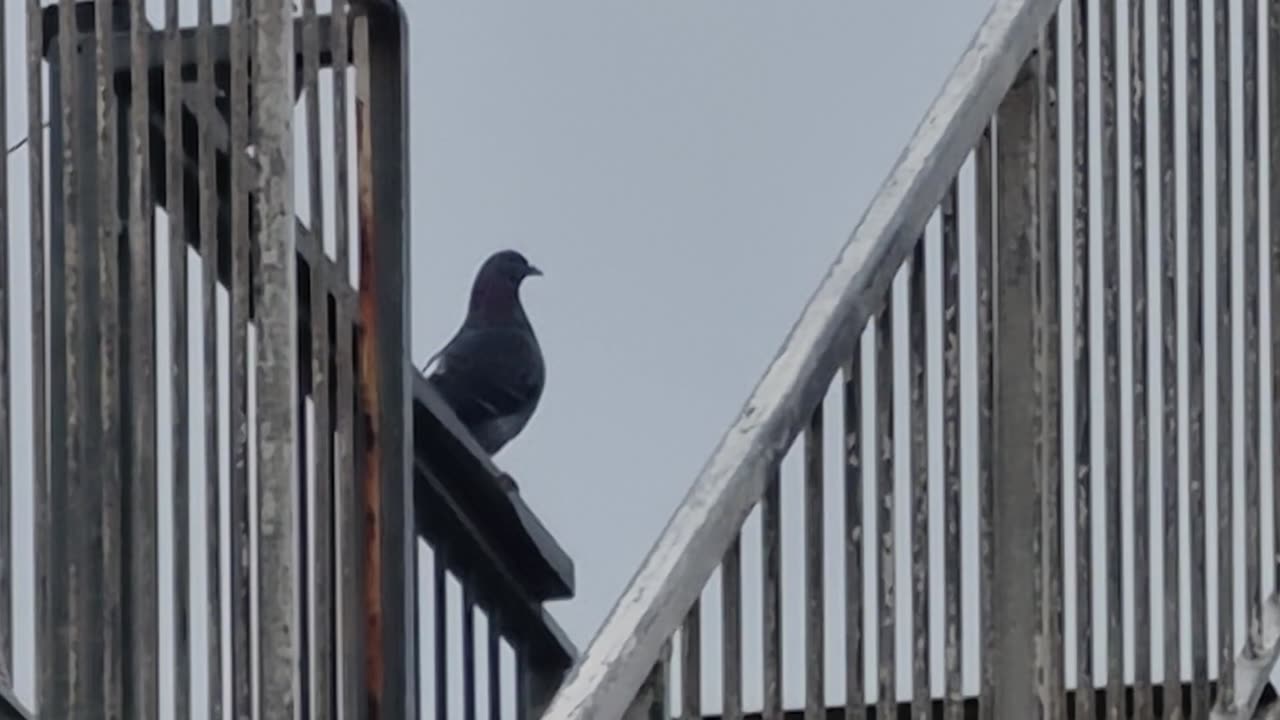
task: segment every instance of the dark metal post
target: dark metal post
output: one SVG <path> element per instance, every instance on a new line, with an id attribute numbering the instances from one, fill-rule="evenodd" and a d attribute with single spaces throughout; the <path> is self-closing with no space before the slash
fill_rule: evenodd
<path id="1" fill-rule="evenodd" d="M 991 662 L 996 679 L 993 715 L 998 718 L 1039 718 L 1036 691 L 1040 661 L 1036 649 L 1040 642 L 1040 487 L 1040 417 L 1038 373 L 1041 349 L 1037 332 L 1040 281 L 1037 270 L 1039 260 L 1038 183 L 1038 109 L 1040 70 L 1036 52 L 1026 60 L 997 114 L 997 229 L 995 253 L 995 318 L 994 447 L 998 449 L 992 460 L 995 504 L 990 518 L 994 539 L 993 576 L 993 633 Z"/>
<path id="2" fill-rule="evenodd" d="M 363 485 L 367 521 L 365 581 L 367 710 L 369 719 L 416 717 L 415 661 L 416 651 L 416 543 L 410 464 L 411 405 L 408 363 L 403 354 L 409 338 L 408 250 L 409 245 L 406 21 L 397 10 L 372 6 L 354 22 L 354 53 L 357 70 L 356 104 L 359 241 L 358 429 L 363 451 L 358 474 Z"/>

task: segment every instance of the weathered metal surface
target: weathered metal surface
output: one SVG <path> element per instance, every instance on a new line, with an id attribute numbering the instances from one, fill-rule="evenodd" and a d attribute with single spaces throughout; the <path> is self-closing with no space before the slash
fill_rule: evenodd
<path id="1" fill-rule="evenodd" d="M 854 720 L 865 703 L 865 653 L 864 546 L 865 540 L 864 511 L 866 436 L 863 426 L 862 359 L 862 343 L 858 342 L 851 354 L 845 371 L 843 401 L 844 445 L 844 472 L 843 481 L 844 509 L 842 542 L 844 551 L 844 615 L 846 630 L 844 649 L 846 693 L 845 720 Z M 866 334 L 859 331 L 860 338 Z"/>
<path id="2" fill-rule="evenodd" d="M 721 569 L 722 587 L 721 595 L 722 609 L 722 699 L 723 703 L 722 716 L 725 720 L 741 720 L 743 711 L 742 648 L 742 600 L 740 539 L 735 539 L 726 553 Z"/>
<path id="3" fill-rule="evenodd" d="M 250 549 L 249 482 L 248 330 L 250 302 L 249 191 L 252 179 L 247 164 L 249 141 L 249 0 L 233 0 L 230 45 L 230 129 L 229 180 L 231 223 L 231 251 L 229 381 L 231 462 L 229 484 L 230 542 L 230 600 L 232 617 L 249 618 L 252 604 L 250 593 L 251 561 Z M 253 713 L 250 628 L 248 623 L 234 621 L 231 625 L 231 713 L 238 718 Z"/>
<path id="4" fill-rule="evenodd" d="M 1232 661 L 1231 676 L 1235 684 L 1230 691 L 1234 700 L 1231 704 L 1216 703 L 1210 716 L 1214 720 L 1251 720 L 1257 716 L 1256 712 L 1264 690 L 1267 686 L 1277 661 L 1280 657 L 1280 595 L 1273 594 L 1262 603 L 1260 628 L 1257 634 L 1259 645 L 1255 647 L 1246 646 Z"/>
<path id="5" fill-rule="evenodd" d="M 700 601 L 695 601 L 686 617 L 680 632 L 681 646 L 680 662 L 681 666 L 681 719 L 686 720 L 702 720 L 701 627 L 701 610 Z"/>
<path id="6" fill-rule="evenodd" d="M 960 381 L 960 261 L 958 181 L 953 181 L 941 203 L 942 287 L 942 364 L 943 480 L 944 588 L 943 639 L 945 716 L 947 720 L 961 720 L 963 716 L 963 683 L 962 656 L 965 635 L 961 617 L 962 590 L 965 585 L 961 559 L 961 448 L 960 433 L 961 392 Z"/>
<path id="7" fill-rule="evenodd" d="M 998 542 L 993 553 L 993 586 L 998 589 L 1020 586 L 1024 592 L 996 591 L 991 612 L 1000 621 L 993 628 L 991 664 L 998 679 L 993 700 L 996 718 L 1034 718 L 1042 713 L 1035 692 L 1044 659 L 1035 650 L 1043 638 L 1040 624 L 1041 578 L 1034 571 L 1040 564 L 1041 409 L 1036 397 L 1043 350 L 1036 329 L 1041 300 L 1039 202 L 1037 182 L 1040 162 L 1038 106 L 1041 79 L 1037 53 L 1027 58 L 997 112 L 996 163 L 995 328 L 994 439 L 999 451 L 992 459 L 995 504 L 990 520 L 996 538 L 1023 538 L 1022 542 Z M 1028 589 L 1027 570 L 1033 570 Z"/>
<path id="8" fill-rule="evenodd" d="M 818 720 L 825 716 L 824 609 L 823 518 L 823 410 L 821 402 L 811 416 L 804 435 L 804 572 L 805 714 L 806 720 Z"/>
<path id="9" fill-rule="evenodd" d="M 1145 31 L 1147 19 L 1145 0 L 1130 0 L 1128 21 L 1129 41 L 1130 224 L 1131 314 L 1131 400 L 1133 496 L 1133 623 L 1134 672 L 1133 717 L 1148 720 L 1153 718 L 1151 628 L 1150 482 L 1148 404 L 1147 386 L 1149 381 L 1147 248 L 1149 241 L 1147 218 L 1147 154 L 1149 150 L 1146 134 L 1147 111 L 1146 76 L 1148 46 Z"/>
<path id="10" fill-rule="evenodd" d="M 12 466 L 12 388 L 10 335 L 9 242 L 8 226 L 10 215 L 8 165 L 0 162 L 0 687 L 13 687 L 13 673 L 12 602 Z M 8 66 L 2 59 L 7 57 L 8 46 L 5 12 L 0 12 L 0 69 L 6 77 L 0 77 L 0 148 L 8 148 Z"/>
<path id="11" fill-rule="evenodd" d="M 1050 720 L 1066 720 L 1064 630 L 1063 487 L 1063 462 L 1061 427 L 1061 315 L 1060 146 L 1058 111 L 1058 18 L 1056 14 L 1047 24 L 1042 37 L 1038 60 L 1041 79 L 1037 101 L 1039 160 L 1037 169 L 1039 236 L 1037 345 L 1040 349 L 1036 374 L 1040 408 L 1040 471 L 1042 475 L 1041 631 L 1044 642 L 1043 676 L 1038 689 L 1044 716 Z"/>
<path id="12" fill-rule="evenodd" d="M 159 652 L 158 615 L 159 580 L 157 566 L 158 545 L 157 466 L 157 407 L 155 313 L 155 280 L 153 212 L 153 193 L 149 177 L 151 158 L 148 127 L 152 109 L 147 84 L 147 57 L 145 41 L 148 31 L 143 0 L 133 0 L 130 5 L 130 140 L 128 169 L 128 241 L 129 251 L 128 282 L 121 285 L 129 291 L 127 341 L 129 349 L 130 445 L 126 502 L 128 545 L 125 608 L 127 666 L 131 668 L 125 689 L 125 717 L 158 718 L 158 674 Z"/>
<path id="13" fill-rule="evenodd" d="M 979 674 L 979 704 L 982 720 L 992 720 L 994 716 L 995 675 L 992 640 L 994 589 L 994 560 L 995 544 L 991 519 L 995 502 L 992 463 L 994 452 L 994 300 L 993 232 L 994 220 L 994 158 L 993 127 L 989 122 L 983 129 L 974 152 L 975 212 L 975 269 L 976 323 L 978 452 L 979 596 L 979 635 L 981 647 Z"/>
<path id="14" fill-rule="evenodd" d="M 763 701 L 762 720 L 782 720 L 782 681 L 781 658 L 782 651 L 781 586 L 781 507 L 780 472 L 776 466 L 766 471 L 768 478 L 764 497 L 762 501 L 761 547 L 762 577 L 762 659 Z"/>
<path id="15" fill-rule="evenodd" d="M 256 425 L 259 685 L 260 713 L 271 718 L 297 717 L 300 710 L 300 680 L 299 571 L 297 554 L 299 471 L 296 447 L 299 437 L 297 409 L 298 319 L 294 205 L 293 148 L 294 50 L 290 2 L 254 2 L 251 136 L 255 150 L 249 157 L 254 178 L 253 246 L 257 253 L 253 266 L 256 343 L 254 416 Z"/>
<path id="16" fill-rule="evenodd" d="M 125 664 L 120 633 L 122 592 L 123 544 L 123 451 L 121 377 L 119 343 L 122 329 L 120 283 L 118 259 L 120 237 L 118 156 L 117 107 L 111 37 L 114 23 L 112 1 L 99 0 L 94 4 L 95 114 L 95 192 L 85 194 L 97 201 L 94 245 L 97 289 L 95 299 L 90 301 L 95 318 L 90 349 L 82 361 L 97 360 L 97 377 L 91 380 L 97 395 L 96 446 L 88 445 L 84 467 L 97 469 L 97 486 L 93 491 L 98 507 L 97 548 L 89 548 L 99 554 L 101 566 L 95 570 L 99 580 L 102 653 L 102 711 L 110 718 L 124 713 Z"/>
<path id="17" fill-rule="evenodd" d="M 621 716 L 621 720 L 666 720 L 672 716 L 668 706 L 669 686 L 669 665 L 670 645 L 665 645 L 658 660 L 649 671 L 635 696 Z"/>
<path id="18" fill-rule="evenodd" d="M 893 302 L 891 297 L 885 299 L 875 322 L 875 423 L 877 464 L 876 469 L 876 556 L 877 598 L 875 614 L 878 634 L 877 705 L 879 717 L 889 717 L 897 703 L 896 690 L 896 599 L 894 452 L 894 385 Z"/>
<path id="19" fill-rule="evenodd" d="M 1209 712 L 1206 581 L 1205 429 L 1204 355 L 1205 351 L 1203 259 L 1204 251 L 1203 213 L 1204 190 L 1202 160 L 1202 43 L 1201 0 L 1186 0 L 1186 78 L 1187 196 L 1187 258 L 1186 281 L 1188 369 L 1188 459 L 1190 539 L 1190 638 L 1192 670 L 1191 717 L 1204 717 Z"/>
<path id="20" fill-rule="evenodd" d="M 33 446 L 31 476 L 33 505 L 35 511 L 33 556 L 36 586 L 34 594 L 37 647 L 45 650 L 36 654 L 36 703 L 42 702 L 56 666 L 48 649 L 53 647 L 53 599 L 59 590 L 55 574 L 48 570 L 52 566 L 50 548 L 54 533 L 51 478 L 49 470 L 50 438 L 48 431 L 48 335 L 45 294 L 46 288 L 45 170 L 44 113 L 45 105 L 43 93 L 29 93 L 26 129 L 28 156 L 27 186 L 38 190 L 29 192 L 28 225 L 30 254 L 32 381 L 32 410 Z M 41 0 L 26 0 L 25 77 L 28 88 L 43 87 L 43 45 Z"/>
<path id="21" fill-rule="evenodd" d="M 1121 501 L 1120 470 L 1121 456 L 1120 402 L 1120 331 L 1119 176 L 1118 119 L 1116 8 L 1114 4 L 1102 3 L 1099 12 L 1099 67 L 1101 119 L 1101 206 L 1103 353 L 1103 445 L 1104 505 L 1106 581 L 1106 690 L 1105 707 L 1107 720 L 1119 720 L 1124 713 L 1122 571 Z"/>
<path id="22" fill-rule="evenodd" d="M 204 600 L 204 613 L 207 624 L 205 662 L 209 717 L 223 718 L 223 682 L 222 673 L 223 645 L 221 561 L 223 484 L 221 480 L 222 454 L 219 438 L 220 419 L 222 415 L 218 361 L 219 319 L 217 308 L 219 237 L 215 234 L 217 214 L 216 159 L 210 122 L 206 121 L 198 124 L 198 148 L 199 244 L 201 255 L 201 282 L 204 379 L 205 528 L 206 596 Z M 198 70 L 198 107 L 214 107 L 217 94 L 215 75 L 212 9 L 212 0 L 200 0 L 198 10 L 199 63 Z"/>
<path id="23" fill-rule="evenodd" d="M 310 594 L 308 648 L 313 659 L 308 668 L 309 712 L 318 720 L 332 718 L 337 709 L 333 705 L 335 654 L 334 636 L 337 587 L 334 580 L 334 504 L 335 484 L 344 480 L 332 472 L 333 431 L 331 420 L 333 401 L 330 388 L 330 300 L 327 257 L 324 253 L 326 199 L 322 190 L 323 185 L 319 71 L 320 65 L 320 27 L 315 0 L 303 0 L 302 9 L 304 27 L 302 35 L 303 87 L 305 102 L 309 228 L 311 236 L 317 239 L 318 254 L 310 258 L 310 383 L 313 405 L 314 462 L 306 487 L 313 504 L 310 534 L 309 557 L 305 556 L 312 586 L 317 590 Z"/>
<path id="24" fill-rule="evenodd" d="M 415 608 L 414 563 L 414 506 L 409 478 L 412 417 L 408 375 L 413 369 L 402 356 L 409 338 L 409 244 L 408 173 L 407 72 L 406 26 L 397 9 L 370 6 L 354 23 L 353 55 L 356 68 L 357 197 L 359 226 L 359 306 L 357 418 L 361 450 L 358 471 L 364 495 L 366 652 L 367 712 L 369 720 L 415 716 L 416 697 L 411 676 L 417 639 L 412 634 Z"/>
<path id="25" fill-rule="evenodd" d="M 349 158 L 348 143 L 348 85 L 347 81 L 351 8 L 348 0 L 332 0 L 330 23 L 333 64 L 331 118 L 333 133 L 334 158 L 345 160 L 334 164 L 334 197 L 345 201 L 335 203 L 334 212 L 335 264 L 350 280 L 350 247 L 348 210 L 345 198 L 349 197 L 350 184 L 349 171 L 345 159 Z"/>
<path id="26" fill-rule="evenodd" d="M 359 500 L 359 489 L 353 481 L 355 474 L 353 403 L 345 400 L 353 397 L 354 387 L 352 327 L 353 316 L 339 304 L 335 306 L 335 399 L 334 424 L 334 476 L 339 483 L 335 504 L 335 529 L 338 569 L 338 629 L 337 656 L 340 660 L 337 675 L 339 708 L 337 715 L 341 718 L 358 718 L 364 702 L 363 681 L 363 613 L 360 589 L 360 564 L 363 521 Z"/>
<path id="27" fill-rule="evenodd" d="M 930 714 L 929 575 L 929 493 L 927 369 L 926 300 L 928 276 L 926 265 L 926 236 L 922 235 L 917 242 L 909 269 L 908 343 L 910 455 L 910 544 L 912 639 L 911 659 L 912 715 L 918 720 L 928 720 Z"/>
<path id="28" fill-rule="evenodd" d="M 188 397 L 187 274 L 187 247 L 189 224 L 185 199 L 183 167 L 181 51 L 183 43 L 179 31 L 179 0 L 165 0 L 163 87 L 164 101 L 165 190 L 169 246 L 169 320 L 170 346 L 171 468 L 169 477 L 172 489 L 173 627 L 174 666 L 172 675 L 175 719 L 184 720 L 192 715 L 190 692 L 190 614 L 191 607 L 189 569 L 189 419 L 191 408 Z"/>
<path id="29" fill-rule="evenodd" d="M 70 139 L 76 137 L 79 123 L 75 113 L 76 52 L 74 3 L 69 0 L 59 1 L 59 26 L 65 30 L 57 35 L 57 65 L 50 69 L 51 161 L 51 295 L 54 304 L 50 317 L 51 351 L 51 443 L 55 437 L 59 447 L 51 448 L 51 488 L 48 511 L 60 522 L 70 516 L 68 478 L 75 476 L 79 467 L 80 403 L 77 378 L 70 356 L 83 356 L 82 348 L 77 347 L 78 328 L 74 323 L 81 300 L 79 277 L 81 259 L 77 241 L 78 221 L 75 154 Z M 51 660 L 41 672 L 39 711 L 49 714 L 66 713 L 85 693 L 74 685 L 71 664 L 75 650 L 76 627 L 71 594 L 79 588 L 75 582 L 86 574 L 77 557 L 73 539 L 55 529 L 47 538 L 50 564 L 65 571 L 51 574 L 52 586 L 44 598 L 51 605 L 50 632 L 43 656 Z M 90 653 L 80 652 L 79 657 L 84 658 Z"/>
<path id="30" fill-rule="evenodd" d="M 1178 349 L 1179 281 L 1177 261 L 1177 222 L 1174 96 L 1175 91 L 1173 54 L 1174 45 L 1172 0 L 1157 0 L 1157 55 L 1159 122 L 1158 159 L 1160 205 L 1159 214 L 1161 341 L 1160 355 L 1162 390 L 1162 489 L 1163 639 L 1163 682 L 1181 681 L 1181 619 L 1180 586 L 1181 552 L 1179 527 L 1180 491 L 1179 460 L 1179 404 Z M 1178 700 L 1163 703 L 1163 719 L 1170 720 L 1181 717 L 1180 695 Z"/>
<path id="31" fill-rule="evenodd" d="M 1267 126 L 1270 130 L 1269 135 L 1268 162 L 1270 183 L 1268 209 L 1268 218 L 1280 218 L 1280 134 L 1273 130 L 1280 126 L 1280 4 L 1269 2 L 1266 6 L 1267 54 L 1266 62 L 1268 90 Z M 1280 276 L 1280 244 L 1273 240 L 1269 243 L 1270 249 L 1269 267 L 1271 274 L 1269 306 L 1271 321 L 1272 394 L 1280 385 L 1280 345 L 1280 284 L 1274 280 Z M 1272 398 L 1272 450 L 1280 446 L 1280 403 Z M 1273 522 L 1272 554 L 1267 560 L 1280 572 L 1280 523 Z M 1273 492 L 1273 518 L 1280 518 L 1280 492 Z M 1280 573 L 1275 582 L 1280 587 Z"/>
<path id="32" fill-rule="evenodd" d="M 1088 0 L 1074 0 L 1072 7 L 1072 58 L 1073 80 L 1072 141 L 1072 188 L 1073 208 L 1072 227 L 1074 347 L 1073 351 L 1075 394 L 1075 467 L 1076 633 L 1077 688 L 1075 712 L 1077 717 L 1094 717 L 1092 576 L 1093 540 L 1092 517 L 1092 380 L 1090 342 L 1090 212 L 1089 143 L 1091 135 L 1089 124 Z"/>
<path id="33" fill-rule="evenodd" d="M 1217 397 L 1216 429 L 1214 445 L 1216 458 L 1218 575 L 1217 592 L 1218 677 L 1216 706 L 1229 709 L 1234 703 L 1234 680 L 1232 676 L 1235 641 L 1234 491 L 1233 443 L 1234 392 L 1232 305 L 1234 287 L 1232 225 L 1231 94 L 1229 2 L 1214 2 L 1215 158 L 1214 192 L 1216 212 L 1215 249 L 1216 300 L 1214 306 L 1216 325 L 1217 372 L 1214 379 Z"/>
<path id="34" fill-rule="evenodd" d="M 782 457 L 839 367 L 846 363 L 856 339 L 848 329 L 862 327 L 887 293 L 894 271 L 911 251 L 912 243 L 945 191 L 1027 53 L 1037 42 L 1036 34 L 1058 4 L 1050 0 L 1002 0 L 993 7 L 863 219 L 818 288 L 779 353 L 711 457 L 593 641 L 547 710 L 549 718 L 617 717 L 630 702 L 666 641 L 719 561 L 748 513 L 764 493 L 766 469 Z"/>
<path id="35" fill-rule="evenodd" d="M 1244 477 L 1244 541 L 1246 636 L 1245 652 L 1258 653 L 1264 646 L 1262 635 L 1262 610 L 1263 596 L 1260 557 L 1262 545 L 1261 531 L 1260 438 L 1261 411 L 1260 350 L 1260 273 L 1266 266 L 1266 258 L 1260 255 L 1259 171 L 1258 76 L 1259 44 L 1258 31 L 1260 6 L 1253 4 L 1242 11 L 1242 157 L 1243 167 L 1242 200 L 1243 222 L 1242 264 L 1243 274 L 1243 404 L 1244 424 L 1243 453 Z"/>
<path id="36" fill-rule="evenodd" d="M 338 656 L 340 660 L 336 678 L 339 702 L 338 718 L 358 718 L 366 701 L 364 685 L 364 617 L 361 562 L 364 550 L 364 523 L 361 491 L 355 480 L 355 437 L 354 402 L 345 401 L 355 392 L 353 336 L 353 309 L 335 302 L 334 327 L 334 366 L 336 398 L 334 414 L 334 478 L 340 482 L 335 498 L 335 535 L 338 559 Z M 331 16 L 331 42 L 334 48 L 332 140 L 335 161 L 332 168 L 334 179 L 334 235 L 340 277 L 350 286 L 348 194 L 350 186 L 347 133 L 347 92 L 349 4 L 343 0 L 334 0 Z"/>

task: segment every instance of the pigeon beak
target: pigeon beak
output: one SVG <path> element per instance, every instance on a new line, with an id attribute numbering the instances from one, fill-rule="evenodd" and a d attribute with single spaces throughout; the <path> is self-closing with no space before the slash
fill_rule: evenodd
<path id="1" fill-rule="evenodd" d="M 543 276 L 543 272 L 537 267 L 532 265 L 528 265 L 526 276 L 540 277 Z"/>

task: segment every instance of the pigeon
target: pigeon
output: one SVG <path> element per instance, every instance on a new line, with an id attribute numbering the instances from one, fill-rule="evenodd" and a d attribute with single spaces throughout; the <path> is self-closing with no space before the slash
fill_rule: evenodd
<path id="1" fill-rule="evenodd" d="M 527 277 L 543 275 L 521 254 L 513 250 L 502 250 L 490 256 L 481 266 L 473 282 L 467 313 L 461 326 L 453 337 L 423 368 L 424 373 L 434 359 L 439 361 L 427 380 L 438 392 L 483 449 L 492 456 L 522 431 L 538 405 L 545 384 L 545 369 L 542 353 L 519 296 L 520 285 Z"/>

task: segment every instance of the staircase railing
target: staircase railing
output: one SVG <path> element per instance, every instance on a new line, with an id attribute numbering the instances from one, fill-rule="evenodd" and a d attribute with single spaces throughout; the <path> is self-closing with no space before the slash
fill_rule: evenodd
<path id="1" fill-rule="evenodd" d="M 678 697 L 680 717 L 703 717 L 704 672 L 720 675 L 721 717 L 738 719 L 757 688 L 763 718 L 782 718 L 784 668 L 802 668 L 804 717 L 821 718 L 842 681 L 846 718 L 874 699 L 878 718 L 896 717 L 898 695 L 909 696 L 915 717 L 930 717 L 938 695 L 948 717 L 958 717 L 973 687 L 982 718 L 1018 718 L 1071 716 L 1148 717 L 1251 717 L 1280 647 L 1280 607 L 1270 591 L 1278 539 L 1263 534 L 1263 504 L 1280 504 L 1280 493 L 1260 481 L 1277 441 L 1261 437 L 1263 413 L 1280 421 L 1280 403 L 1261 401 L 1280 386 L 1280 281 L 1260 284 L 1280 268 L 1280 241 L 1262 256 L 1261 230 L 1280 204 L 1280 108 L 1280 5 L 1218 2 L 1207 25 L 1200 0 L 1112 1 L 997 0 L 897 163 L 758 384 L 544 715 L 555 720 L 671 716 L 670 697 Z M 799 474 L 800 531 L 785 532 L 781 500 Z M 759 658 L 744 666 L 744 614 L 757 605 Z M 782 538 L 799 537 L 803 568 L 785 573 Z M 1212 115 L 1204 103 L 1206 48 L 1214 48 Z M 1191 690 L 1184 702 L 1163 702 L 1165 677 L 1177 689 L 1188 676 Z M 1258 165 L 1269 148 L 1270 203 L 1262 202 Z M 744 571 L 758 571 L 759 603 L 744 602 Z M 1213 122 L 1214 169 L 1207 173 L 1202 135 Z M 1271 372 L 1262 367 L 1266 313 L 1270 313 Z M 706 632 L 722 641 L 718 662 L 704 656 Z M 1231 124 L 1233 89 L 1242 96 L 1241 130 Z M 1269 62 L 1259 63 L 1259 28 L 1268 29 Z M 1232 141 L 1242 146 L 1242 174 L 1232 174 Z M 838 492 L 838 533 L 824 524 Z M 1259 86 L 1271 88 L 1261 125 Z M 1216 202 L 1216 222 L 1203 226 L 1209 200 Z M 1243 348 L 1241 373 L 1233 362 L 1233 340 Z M 799 472 L 785 471 L 794 449 Z M 1238 33 L 1227 18 L 1241 12 Z M 719 613 L 703 612 L 718 597 Z"/>

